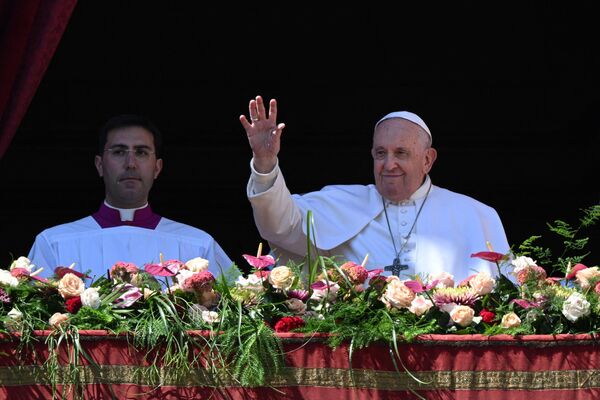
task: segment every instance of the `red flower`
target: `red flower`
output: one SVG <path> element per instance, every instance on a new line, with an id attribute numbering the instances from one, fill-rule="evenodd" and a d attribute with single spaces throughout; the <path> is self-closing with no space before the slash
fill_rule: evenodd
<path id="1" fill-rule="evenodd" d="M 482 321 L 489 324 L 493 323 L 494 320 L 496 316 L 495 313 L 485 309 L 482 309 L 479 314 L 482 318 Z"/>
<path id="2" fill-rule="evenodd" d="M 480 252 L 472 254 L 471 253 L 471 257 L 478 258 L 492 262 L 498 262 L 505 258 L 505 255 L 501 253 L 494 252 L 488 251 L 482 251 L 484 252 Z"/>
<path id="3" fill-rule="evenodd" d="M 276 332 L 287 332 L 304 326 L 304 321 L 301 317 L 293 316 L 287 316 L 282 318 L 276 323 L 274 328 Z"/>
<path id="4" fill-rule="evenodd" d="M 579 263 L 572 267 L 569 273 L 569 274 L 566 275 L 566 279 L 568 280 L 573 279 L 575 278 L 578 271 L 589 268 L 583 264 Z"/>
<path id="5" fill-rule="evenodd" d="M 77 297 L 72 297 L 67 299 L 65 302 L 65 306 L 68 312 L 72 314 L 76 314 L 82 306 L 82 304 L 80 296 L 75 296 Z"/>

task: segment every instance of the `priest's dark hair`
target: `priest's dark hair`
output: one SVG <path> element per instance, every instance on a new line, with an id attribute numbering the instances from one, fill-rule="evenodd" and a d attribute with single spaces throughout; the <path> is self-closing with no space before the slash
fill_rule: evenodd
<path id="1" fill-rule="evenodd" d="M 113 130 L 121 128 L 132 127 L 140 127 L 146 129 L 153 135 L 156 157 L 160 159 L 162 143 L 162 134 L 156 125 L 150 120 L 144 116 L 133 114 L 122 114 L 110 118 L 100 129 L 98 138 L 99 140 L 98 155 L 102 155 L 105 151 L 104 146 L 106 145 L 108 133 Z"/>

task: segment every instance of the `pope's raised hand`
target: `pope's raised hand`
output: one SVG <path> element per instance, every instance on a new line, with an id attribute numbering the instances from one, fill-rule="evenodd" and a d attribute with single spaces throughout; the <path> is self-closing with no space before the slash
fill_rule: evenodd
<path id="1" fill-rule="evenodd" d="M 274 99 L 270 99 L 268 115 L 261 95 L 249 101 L 249 121 L 244 114 L 240 116 L 240 121 L 246 132 L 250 146 L 253 152 L 254 167 L 258 173 L 268 173 L 275 167 L 277 160 L 277 155 L 280 149 L 280 138 L 285 125 L 282 123 L 277 124 L 277 101 Z"/>

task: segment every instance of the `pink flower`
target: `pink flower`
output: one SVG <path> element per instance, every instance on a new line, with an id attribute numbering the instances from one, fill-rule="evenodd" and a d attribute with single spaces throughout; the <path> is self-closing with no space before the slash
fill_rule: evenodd
<path id="1" fill-rule="evenodd" d="M 483 271 L 478 273 L 469 280 L 469 286 L 479 295 L 485 295 L 491 293 L 495 285 L 495 281 L 488 272 Z"/>
<path id="2" fill-rule="evenodd" d="M 454 303 L 455 304 L 473 306 L 480 296 L 471 288 L 462 286 L 464 287 L 450 288 L 443 288 L 437 289 L 433 295 L 434 303 L 440 308 L 445 305 Z"/>
<path id="3" fill-rule="evenodd" d="M 528 282 L 538 282 L 545 281 L 547 277 L 546 271 L 542 267 L 535 265 L 531 265 L 524 268 L 519 271 L 516 275 L 517 281 L 522 285 Z"/>
<path id="4" fill-rule="evenodd" d="M 343 264 L 340 268 L 346 275 L 350 281 L 354 284 L 361 284 L 365 282 L 368 277 L 369 273 L 362 265 L 355 264 L 355 263 L 350 261 Z"/>
<path id="5" fill-rule="evenodd" d="M 113 303 L 117 307 L 121 308 L 125 308 L 130 306 L 143 296 L 143 295 L 139 288 L 130 284 L 125 283 L 115 286 L 114 290 L 118 290 L 121 294 Z"/>
<path id="6" fill-rule="evenodd" d="M 484 252 L 480 252 L 472 254 L 471 255 L 472 258 L 479 258 L 488 261 L 497 263 L 498 262 L 502 260 L 506 257 L 504 254 L 495 252 L 487 251 L 482 251 Z"/>
<path id="7" fill-rule="evenodd" d="M 579 263 L 575 265 L 569 270 L 567 276 L 566 274 L 566 279 L 569 280 L 575 278 L 576 275 L 578 271 L 579 271 L 588 267 L 583 264 Z"/>
<path id="8" fill-rule="evenodd" d="M 276 263 L 275 259 L 270 255 L 258 256 L 258 257 L 247 254 L 243 254 L 244 259 L 252 266 L 259 270 L 268 268 Z"/>
<path id="9" fill-rule="evenodd" d="M 200 271 L 202 272 L 195 273 L 186 279 L 181 285 L 181 289 L 187 292 L 201 292 L 208 291 L 212 290 L 215 278 L 211 272 L 207 271 Z"/>
<path id="10" fill-rule="evenodd" d="M 408 308 L 411 304 L 416 295 L 415 292 L 408 287 L 399 279 L 395 277 L 397 279 L 389 279 L 393 277 L 388 277 L 388 282 L 385 291 L 382 296 L 381 301 L 386 305 L 388 309 L 395 308 Z"/>
<path id="11" fill-rule="evenodd" d="M 110 270 L 110 275 L 111 279 L 115 279 L 126 282 L 131 282 L 132 275 L 139 273 L 139 268 L 135 264 L 119 261 L 113 265 Z"/>
<path id="12" fill-rule="evenodd" d="M 161 263 L 153 264 L 146 264 L 144 268 L 146 272 L 152 275 L 157 276 L 164 276 L 162 277 L 171 276 L 175 276 L 184 265 L 185 264 L 178 260 L 169 260 Z"/>

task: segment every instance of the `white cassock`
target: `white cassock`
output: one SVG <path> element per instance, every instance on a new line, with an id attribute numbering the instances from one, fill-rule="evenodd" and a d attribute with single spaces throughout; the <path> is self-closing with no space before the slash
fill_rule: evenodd
<path id="1" fill-rule="evenodd" d="M 306 213 L 311 210 L 314 219 L 315 241 L 321 255 L 339 257 L 337 261 L 352 261 L 359 264 L 369 255 L 366 267 L 370 269 L 382 268 L 391 265 L 398 252 L 401 264 L 409 267 L 400 275 L 407 278 L 416 274 L 424 276 L 430 273 L 445 272 L 454 275 L 456 283 L 478 271 L 487 271 L 497 276 L 497 264 L 477 258 L 472 258 L 471 254 L 487 250 L 488 241 L 496 252 L 508 253 L 509 246 L 501 220 L 494 209 L 470 197 L 432 185 L 428 195 L 427 191 L 431 183 L 429 176 L 421 187 L 406 201 L 399 203 L 386 202 L 390 229 L 386 220 L 382 198 L 374 185 L 340 185 L 326 186 L 322 190 L 302 195 L 290 195 L 278 165 L 270 174 L 259 174 L 253 169 L 251 160 L 252 173 L 247 188 L 247 194 L 252 206 L 256 225 L 262 237 L 269 241 L 271 248 L 282 263 L 291 258 L 298 262 L 307 254 Z M 408 235 L 419 210 L 425 199 L 425 203 L 406 244 L 404 238 Z"/>
<path id="2" fill-rule="evenodd" d="M 102 228 L 91 215 L 82 219 L 47 229 L 37 235 L 28 257 L 36 266 L 45 267 L 41 275 L 47 277 L 51 276 L 56 266 L 68 266 L 75 262 L 75 269 L 81 272 L 91 270 L 90 277 L 94 279 L 107 275 L 107 270 L 118 261 L 131 262 L 142 268 L 147 263 L 158 263 L 162 252 L 164 260 L 175 259 L 185 262 L 198 256 L 209 260 L 209 271 L 216 276 L 230 267 L 233 263 L 216 241 L 207 233 L 197 228 L 162 217 L 155 229 L 150 229 L 132 226 L 122 226 Z"/>

